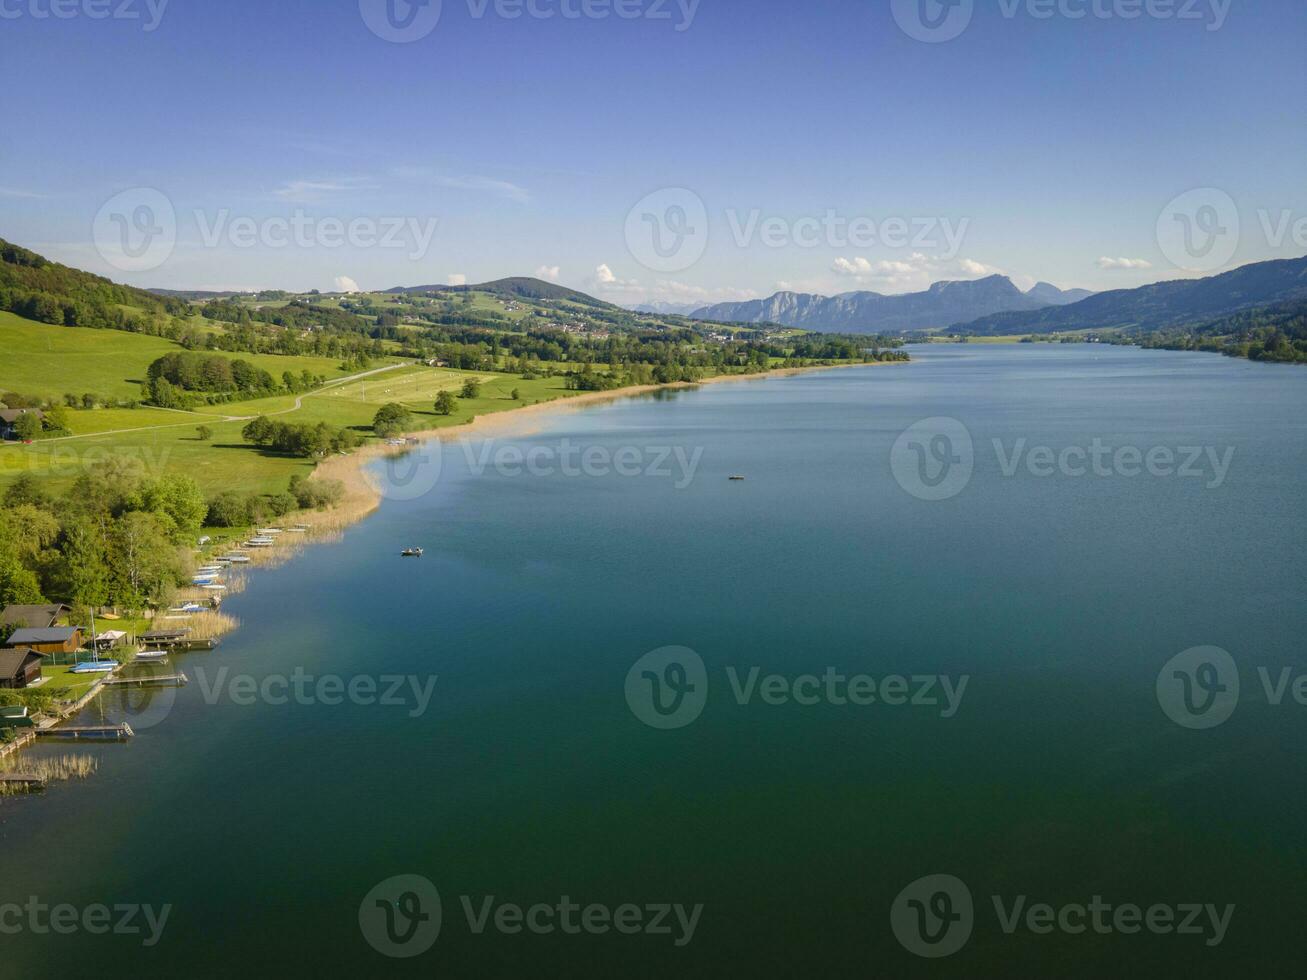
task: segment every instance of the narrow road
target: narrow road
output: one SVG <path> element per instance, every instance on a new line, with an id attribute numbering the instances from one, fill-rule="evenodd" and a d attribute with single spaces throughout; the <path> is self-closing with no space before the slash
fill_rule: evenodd
<path id="1" fill-rule="evenodd" d="M 168 411 L 187 412 L 192 420 L 185 422 L 121 429 L 61 437 L 37 441 L 32 445 L 40 445 L 108 436 L 183 427 L 194 427 L 206 420 L 214 422 L 238 422 L 249 421 L 259 416 L 241 416 L 210 414 L 173 409 L 162 409 Z M 318 389 L 296 396 L 294 406 L 277 412 L 267 413 L 267 417 L 279 416 L 292 413 L 302 408 L 304 399 L 352 382 L 401 367 L 412 366 L 408 364 L 392 364 L 328 382 Z M 11 445 L 21 446 L 21 443 L 2 443 L 6 448 Z"/>

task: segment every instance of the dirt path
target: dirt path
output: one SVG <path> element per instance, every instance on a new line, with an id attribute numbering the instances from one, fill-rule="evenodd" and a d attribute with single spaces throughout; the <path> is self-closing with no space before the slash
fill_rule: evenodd
<path id="1" fill-rule="evenodd" d="M 210 414 L 174 409 L 153 409 L 188 414 L 191 420 L 185 422 L 128 428 L 39 440 L 35 445 L 61 442 L 182 427 L 192 427 L 204 421 L 221 422 L 238 422 L 251 420 L 257 416 Z M 384 372 L 411 365 L 403 364 L 393 364 L 331 381 L 314 391 L 296 396 L 293 407 L 267 414 L 267 417 L 280 416 L 301 410 L 305 398 L 328 391 L 336 387 Z"/>

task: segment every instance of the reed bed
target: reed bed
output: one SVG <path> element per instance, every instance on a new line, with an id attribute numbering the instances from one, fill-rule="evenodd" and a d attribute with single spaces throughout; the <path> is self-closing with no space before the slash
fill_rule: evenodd
<path id="1" fill-rule="evenodd" d="M 43 780 L 47 783 L 86 779 L 94 775 L 98 768 L 98 759 L 89 755 L 63 755 L 54 757 L 26 760 L 20 765 L 13 759 L 0 769 L 4 773 L 33 776 Z M 0 782 L 0 795 L 16 795 L 30 792 L 35 788 L 27 785 Z"/>
<path id="2" fill-rule="evenodd" d="M 217 610 L 211 610 L 193 614 L 186 619 L 181 621 L 158 617 L 153 621 L 152 630 L 169 630 L 181 628 L 190 629 L 190 639 L 201 640 L 216 639 L 240 627 L 240 621 L 235 617 Z"/>

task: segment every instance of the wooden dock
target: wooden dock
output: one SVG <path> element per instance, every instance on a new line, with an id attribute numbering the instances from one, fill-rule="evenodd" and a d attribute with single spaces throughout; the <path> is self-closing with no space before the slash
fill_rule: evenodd
<path id="1" fill-rule="evenodd" d="M 168 675 L 133 677 L 129 678 L 115 677 L 104 682 L 106 687 L 114 687 L 133 686 L 137 687 L 160 686 L 169 686 L 182 687 L 188 684 L 189 680 L 185 673 Z"/>
<path id="2" fill-rule="evenodd" d="M 134 736 L 134 732 L 128 723 L 81 726 L 67 726 L 42 729 L 37 730 L 38 738 L 66 740 L 124 741 Z"/>
<path id="3" fill-rule="evenodd" d="M 0 760 L 11 754 L 16 753 L 36 740 L 36 729 L 26 728 L 20 730 L 16 738 L 11 742 L 0 745 Z"/>
<path id="4" fill-rule="evenodd" d="M 0 773 L 0 785 L 12 786 L 29 789 L 45 789 L 47 780 L 43 777 L 29 773 L 13 772 L 11 773 Z"/>

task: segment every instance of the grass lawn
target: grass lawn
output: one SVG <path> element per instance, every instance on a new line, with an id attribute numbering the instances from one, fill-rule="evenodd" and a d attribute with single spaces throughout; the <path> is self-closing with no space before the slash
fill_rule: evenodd
<path id="1" fill-rule="evenodd" d="M 126 399 L 140 397 L 139 382 L 144 378 L 149 364 L 162 355 L 178 349 L 177 345 L 168 340 L 120 331 L 54 326 L 23 319 L 7 312 L 0 312 L 0 389 L 57 400 L 65 393 L 81 394 L 87 392 L 102 396 Z"/>
<path id="2" fill-rule="evenodd" d="M 125 455 L 141 460 L 150 476 L 179 472 L 193 476 L 209 495 L 228 489 L 271 494 L 285 490 L 292 475 L 311 475 L 315 462 L 274 455 L 244 444 L 241 434 L 245 421 L 225 421 L 222 415 L 273 415 L 285 422 L 326 423 L 370 433 L 373 419 L 380 405 L 394 401 L 409 406 L 422 430 L 463 424 L 473 417 L 570 396 L 561 377 L 524 381 L 518 376 L 410 366 L 300 396 L 302 407 L 295 409 L 295 395 L 202 408 L 197 415 L 150 409 L 71 412 L 74 432 L 96 432 L 82 438 L 38 442 L 28 447 L 11 443 L 0 447 L 0 491 L 21 473 L 30 471 L 47 480 L 51 493 L 65 492 L 85 467 L 110 455 Z M 451 416 L 437 416 L 434 411 L 435 395 L 443 389 L 458 393 L 468 377 L 482 380 L 481 397 L 470 401 L 459 398 L 457 410 Z M 194 430 L 203 423 L 214 432 L 211 441 L 201 443 Z M 519 390 L 521 401 L 511 400 L 512 390 Z M 134 431 L 116 432 L 110 430 L 130 426 Z"/>
<path id="3" fill-rule="evenodd" d="M 149 408 L 133 409 L 105 409 L 68 411 L 70 431 L 75 435 L 91 435 L 120 430 L 167 425 L 192 425 L 207 424 L 211 421 L 205 417 L 184 412 Z"/>
<path id="4" fill-rule="evenodd" d="M 72 666 L 60 666 L 54 667 L 42 665 L 42 674 L 44 682 L 38 690 L 68 689 L 68 693 L 62 696 L 67 700 L 75 701 L 84 695 L 96 683 L 103 678 L 104 674 L 72 674 Z"/>

